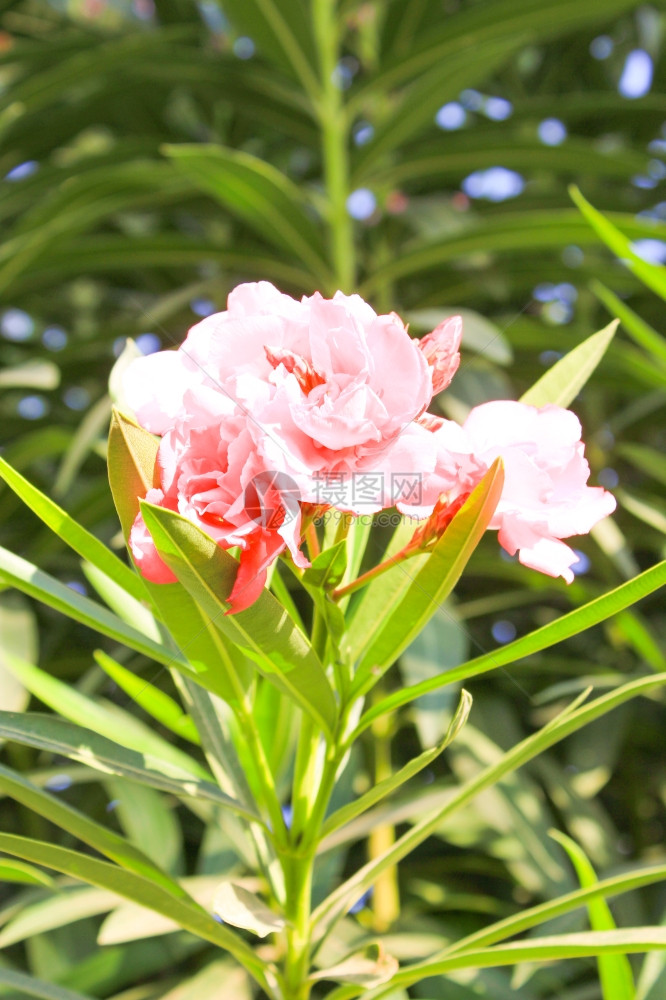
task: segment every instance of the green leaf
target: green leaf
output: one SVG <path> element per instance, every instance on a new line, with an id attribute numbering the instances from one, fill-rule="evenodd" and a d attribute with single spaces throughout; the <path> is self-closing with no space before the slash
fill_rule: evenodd
<path id="1" fill-rule="evenodd" d="M 301 190 L 274 166 L 248 153 L 219 146 L 187 145 L 169 146 L 163 148 L 176 167 L 233 213 L 237 215 L 261 236 L 281 250 L 290 252 L 309 268 L 315 276 L 327 286 L 331 283 L 321 231 L 307 213 Z"/>
<path id="2" fill-rule="evenodd" d="M 8 667 L 8 656 L 16 655 L 35 660 L 38 655 L 38 628 L 34 613 L 28 602 L 21 594 L 11 593 L 0 594 L 0 702 L 7 710 L 22 711 L 26 708 L 30 700 L 30 694 L 22 683 Z"/>
<path id="3" fill-rule="evenodd" d="M 468 692 L 463 689 L 457 709 L 444 736 L 437 745 L 419 755 L 394 774 L 372 786 L 365 794 L 334 812 L 325 822 L 321 831 L 322 841 L 334 832 L 394 792 L 406 782 L 432 763 L 456 737 L 466 722 L 472 705 L 472 699 Z"/>
<path id="4" fill-rule="evenodd" d="M 225 10 L 234 24 L 258 43 L 260 50 L 264 57 L 296 75 L 312 100 L 316 97 L 319 86 L 313 63 L 314 41 L 309 24 L 308 8 L 299 0 L 227 0 Z"/>
<path id="5" fill-rule="evenodd" d="M 60 243 L 57 254 L 36 261 L 24 276 L 20 276 L 12 282 L 12 290 L 16 295 L 45 286 L 49 288 L 56 282 L 78 277 L 83 273 L 90 274 L 117 271 L 123 272 L 168 267 L 197 269 L 204 257 L 240 278 L 254 277 L 258 280 L 271 279 L 311 294 L 312 288 L 312 272 L 261 248 L 246 249 L 241 247 L 227 248 L 219 243 L 180 233 L 164 233 L 153 236 L 130 237 L 116 234 L 102 234 L 79 238 L 68 243 L 66 252 Z"/>
<path id="6" fill-rule="evenodd" d="M 183 928 L 229 952 L 251 973 L 262 988 L 266 986 L 263 970 L 263 963 L 237 935 L 220 925 L 196 904 L 176 898 L 154 883 L 134 873 L 76 852 L 36 840 L 8 834 L 0 834 L 0 851 L 53 869 L 62 873 L 108 890 L 156 911 L 173 920 Z"/>
<path id="7" fill-rule="evenodd" d="M 136 675 L 101 650 L 96 650 L 93 655 L 98 665 L 139 707 L 177 735 L 197 745 L 201 744 L 199 735 L 192 720 L 171 697 L 142 677 Z"/>
<path id="8" fill-rule="evenodd" d="M 0 967 L 0 984 L 27 996 L 33 997 L 37 1000 L 91 1000 L 91 998 L 82 994 L 5 967 Z"/>
<path id="9" fill-rule="evenodd" d="M 434 25 L 428 25 L 407 48 L 402 58 L 397 58 L 390 52 L 384 53 L 383 71 L 373 76 L 366 85 L 355 94 L 355 101 L 363 102 L 370 93 L 382 93 L 406 81 L 419 78 L 425 71 L 464 50 L 470 60 L 476 59 L 480 44 L 489 39 L 508 39 L 527 31 L 531 37 L 549 38 L 599 20 L 608 21 L 614 14 L 632 7 L 631 0 L 591 0 L 582 7 L 573 0 L 496 0 L 491 6 L 466 8 Z"/>
<path id="10" fill-rule="evenodd" d="M 491 948 L 460 953 L 438 962 L 417 963 L 393 977 L 383 988 L 369 995 L 374 1000 L 386 995 L 388 991 L 397 986 L 408 986 L 429 977 L 445 975 L 455 970 L 470 968 L 487 968 L 495 966 L 513 966 L 523 962 L 549 962 L 567 959 L 639 953 L 662 950 L 666 947 L 666 928 L 637 927 L 611 931 L 557 935 L 510 943 Z"/>
<path id="11" fill-rule="evenodd" d="M 107 912 L 122 902 L 122 898 L 111 892 L 80 884 L 70 885 L 59 884 L 56 892 L 32 902 L 24 903 L 15 915 L 10 918 L 0 932 L 0 947 L 6 947 L 35 937 L 49 931 Z"/>
<path id="12" fill-rule="evenodd" d="M 271 594 L 266 589 L 248 610 L 229 616 L 226 600 L 234 584 L 238 563 L 195 525 L 174 512 L 143 502 L 141 507 L 146 523 L 161 556 L 218 631 L 241 650 L 263 675 L 283 690 L 313 718 L 327 733 L 332 731 L 336 717 L 336 705 L 332 689 L 321 664 L 308 640 Z"/>
<path id="13" fill-rule="evenodd" d="M 613 292 L 599 281 L 593 281 L 591 287 L 593 292 L 612 314 L 618 317 L 623 326 L 635 342 L 645 349 L 655 361 L 666 366 L 666 339 L 639 316 Z"/>
<path id="14" fill-rule="evenodd" d="M 391 105 L 392 112 L 375 132 L 374 138 L 359 150 L 355 158 L 352 182 L 353 186 L 374 182 L 374 167 L 389 152 L 406 143 L 431 122 L 438 108 L 445 102 L 455 99 L 462 90 L 479 80 L 479 61 L 484 65 L 484 75 L 489 75 L 504 64 L 516 50 L 522 47 L 529 36 L 517 30 L 510 37 L 498 39 L 494 37 L 479 42 L 473 61 L 465 47 L 452 51 L 448 57 L 438 62 L 416 78 Z"/>
<path id="15" fill-rule="evenodd" d="M 504 476 L 501 459 L 497 459 L 448 526 L 420 570 L 412 576 L 408 565 L 397 565 L 411 582 L 402 599 L 392 607 L 387 607 L 381 618 L 373 623 L 374 627 L 368 642 L 361 653 L 352 690 L 357 697 L 365 693 L 400 655 L 451 593 L 492 518 L 502 491 Z"/>
<path id="16" fill-rule="evenodd" d="M 441 674 L 465 661 L 470 653 L 470 634 L 458 616 L 453 602 L 449 599 L 402 653 L 399 664 L 400 677 L 406 687 Z M 421 745 L 425 749 L 439 738 L 445 722 L 453 710 L 458 693 L 458 685 L 450 685 L 415 700 L 410 709 L 410 715 L 418 735 Z"/>
<path id="17" fill-rule="evenodd" d="M 533 386 L 522 395 L 520 402 L 530 405 L 540 407 L 550 404 L 566 407 L 574 400 L 602 359 L 611 342 L 619 324 L 617 318 L 602 330 L 588 338 L 549 368 Z"/>
<path id="18" fill-rule="evenodd" d="M 311 566 L 303 573 L 302 582 L 311 587 L 329 591 L 338 586 L 344 576 L 347 565 L 347 557 L 346 540 L 342 540 L 333 546 L 323 551 L 313 560 Z"/>
<path id="19" fill-rule="evenodd" d="M 616 149 L 611 152 L 599 149 L 593 141 L 571 136 L 561 146 L 546 146 L 535 136 L 526 135 L 524 123 L 510 132 L 505 126 L 498 132 L 495 127 L 483 128 L 477 119 L 474 128 L 408 145 L 399 159 L 375 167 L 372 173 L 373 183 L 395 187 L 427 181 L 441 184 L 444 179 L 458 182 L 474 170 L 490 168 L 500 162 L 504 167 L 525 174 L 534 171 L 571 175 L 583 173 L 596 178 L 611 177 L 626 180 L 645 169 L 645 157 L 642 151 L 631 149 Z M 520 105 L 516 105 L 513 117 L 519 114 Z"/>
<path id="20" fill-rule="evenodd" d="M 35 867 L 19 861 L 8 861 L 5 859 L 0 859 L 0 882 L 22 883 L 34 885 L 45 886 L 50 888 L 54 886 L 54 881 L 50 876 Z"/>
<path id="21" fill-rule="evenodd" d="M 7 666 L 32 694 L 55 712 L 72 722 L 88 729 L 92 727 L 99 735 L 115 741 L 121 731 L 124 745 L 140 753 L 148 753 L 206 781 L 209 777 L 208 772 L 196 761 L 164 739 L 129 713 L 117 706 L 100 698 L 94 700 L 84 695 L 75 688 L 22 659 L 7 655 Z"/>
<path id="22" fill-rule="evenodd" d="M 350 610 L 350 619 L 345 645 L 347 654 L 352 661 L 356 661 L 368 643 L 372 641 L 377 621 L 390 616 L 400 604 L 412 583 L 412 579 L 429 558 L 427 554 L 420 554 L 411 558 L 409 562 L 410 573 L 405 572 L 403 567 L 399 562 L 371 581 L 357 596 Z M 377 551 L 375 562 L 378 564 L 394 557 L 408 544 L 414 533 L 414 525 L 410 518 L 403 517 L 384 553 Z"/>
<path id="23" fill-rule="evenodd" d="M 0 547 L 0 580 L 94 630 L 113 639 L 162 664 L 169 666 L 173 665 L 188 671 L 189 666 L 182 656 L 155 642 L 129 626 L 102 606 L 78 593 L 25 560 Z"/>
<path id="24" fill-rule="evenodd" d="M 107 779 L 104 784 L 110 799 L 109 808 L 113 803 L 113 811 L 128 839 L 139 847 L 144 846 L 149 854 L 159 858 L 160 865 L 173 876 L 183 875 L 183 838 L 177 814 L 165 796 L 145 785 L 139 785 L 124 778 Z"/>
<path id="25" fill-rule="evenodd" d="M 40 788 L 22 775 L 0 764 L 0 790 L 15 800 L 66 831 L 117 863 L 151 880 L 179 898 L 185 895 L 179 885 L 174 881 L 142 851 L 114 832 L 90 819 L 78 810 Z M 26 716 L 29 725 L 30 716 Z"/>
<path id="26" fill-rule="evenodd" d="M 109 478 L 111 489 L 125 539 L 129 537 L 130 532 L 139 510 L 139 498 L 145 496 L 148 491 L 159 484 L 156 478 L 156 460 L 160 440 L 114 408 L 109 434 L 108 451 L 108 462 Z"/>
<path id="27" fill-rule="evenodd" d="M 594 208 L 583 196 L 576 186 L 570 186 L 569 191 L 570 195 L 591 227 L 612 252 L 627 264 L 631 271 L 649 288 L 656 292 L 662 299 L 666 299 L 666 268 L 659 265 L 648 263 L 635 253 L 629 239 L 614 225 L 612 221 Z"/>
<path id="28" fill-rule="evenodd" d="M 394 693 L 374 706 L 363 715 L 354 733 L 353 739 L 377 718 L 443 685 L 455 683 L 517 661 L 549 647 L 588 629 L 636 603 L 642 598 L 666 585 L 666 561 L 662 561 L 621 586 L 542 627 L 502 647 L 480 656 L 440 676 Z"/>
<path id="29" fill-rule="evenodd" d="M 480 930 L 457 941 L 438 953 L 435 958 L 459 951 L 467 951 L 474 947 L 490 945 L 545 923 L 550 920 L 586 905 L 589 901 L 627 892 L 666 879 L 666 864 L 628 872 L 603 880 L 521 911 Z"/>
<path id="30" fill-rule="evenodd" d="M 557 248 L 562 249 L 571 243 L 583 247 L 596 244 L 595 234 L 577 212 L 560 209 L 556 211 L 536 209 L 528 211 L 501 212 L 494 216 L 485 216 L 461 230 L 452 229 L 445 237 L 435 241 L 420 239 L 406 245 L 400 254 L 374 270 L 358 290 L 365 298 L 372 294 L 385 283 L 440 268 L 445 264 L 454 264 L 464 258 L 477 254 L 506 254 L 512 252 L 533 256 L 535 251 Z M 629 214 L 612 213 L 612 217 L 634 238 L 650 236 L 660 238 L 663 228 L 648 224 Z"/>
<path id="31" fill-rule="evenodd" d="M 223 922 L 248 930 L 262 939 L 269 934 L 278 932 L 286 926 L 286 921 L 266 906 L 261 899 L 237 883 L 231 882 L 222 882 L 217 890 L 213 903 L 213 912 L 222 918 Z"/>
<path id="32" fill-rule="evenodd" d="M 214 784 L 200 780 L 197 776 L 151 754 L 138 752 L 124 747 L 87 729 L 54 717 L 33 713 L 0 712 L 0 736 L 69 757 L 104 773 L 121 776 L 184 798 L 193 797 L 214 802 L 251 821 L 262 822 L 255 812 L 221 792 Z"/>
<path id="33" fill-rule="evenodd" d="M 316 940 L 321 940 L 355 900 L 372 885 L 383 871 L 399 862 L 438 829 L 447 818 L 472 800 L 478 794 L 561 740 L 624 702 L 666 683 L 666 674 L 662 673 L 633 681 L 574 711 L 567 710 L 536 733 L 514 746 L 495 764 L 488 767 L 451 792 L 447 802 L 432 814 L 424 817 L 382 854 L 368 862 L 319 905 L 313 913 Z"/>
<path id="34" fill-rule="evenodd" d="M 617 955 L 600 955 L 598 959 L 599 974 L 601 983 L 603 1000 L 635 1000 L 635 988 L 631 966 L 625 955 Z M 551 830 L 550 834 L 562 847 L 568 855 L 575 869 L 582 888 L 587 888 L 598 884 L 596 872 L 581 847 L 569 837 L 557 830 Z M 591 928 L 595 931 L 603 931 L 616 930 L 616 925 L 609 907 L 601 896 L 590 900 L 588 907 Z"/>

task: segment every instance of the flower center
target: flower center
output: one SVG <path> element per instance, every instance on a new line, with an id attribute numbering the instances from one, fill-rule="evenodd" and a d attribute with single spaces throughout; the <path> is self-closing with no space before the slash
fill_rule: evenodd
<path id="1" fill-rule="evenodd" d="M 309 361 L 299 355 L 284 348 L 272 348 L 268 346 L 264 346 L 267 359 L 275 370 L 281 363 L 288 372 L 294 375 L 303 393 L 307 396 L 316 386 L 325 384 L 326 379 L 315 370 Z"/>

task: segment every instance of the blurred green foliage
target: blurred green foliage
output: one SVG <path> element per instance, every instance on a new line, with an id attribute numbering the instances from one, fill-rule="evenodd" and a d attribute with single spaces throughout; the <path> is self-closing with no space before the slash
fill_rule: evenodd
<path id="1" fill-rule="evenodd" d="M 581 544 L 580 574 L 570 588 L 499 558 L 494 543 L 481 546 L 452 606 L 431 623 L 401 661 L 402 677 L 410 684 L 548 622 L 650 565 L 666 551 L 666 372 L 661 301 L 604 247 L 566 193 L 571 180 L 632 239 L 663 259 L 666 206 L 659 189 L 666 174 L 666 104 L 662 50 L 665 5 L 624 0 L 340 0 L 337 27 L 343 32 L 344 56 L 331 73 L 342 111 L 341 177 L 325 173 L 313 86 L 312 29 L 307 0 L 231 1 L 147 0 L 113 3 L 2 2 L 0 6 L 0 326 L 2 358 L 0 406 L 3 455 L 97 535 L 123 550 L 104 470 L 108 372 L 127 335 L 146 350 L 177 344 L 196 318 L 223 307 L 230 287 L 265 277 L 291 293 L 360 289 L 379 310 L 397 309 L 420 334 L 448 313 L 463 310 L 467 326 L 463 364 L 442 404 L 449 417 L 490 398 L 517 397 L 552 363 L 624 307 L 624 323 L 599 370 L 573 404 L 584 424 L 594 479 L 618 491 L 619 513 Z M 392 927 L 392 954 L 414 958 L 504 915 L 577 887 L 575 871 L 547 831 L 552 824 L 569 831 L 603 878 L 664 857 L 666 790 L 662 706 L 656 701 L 631 703 L 576 734 L 480 798 L 426 843 L 401 871 L 401 915 Z M 184 932 L 141 939 L 142 915 L 119 916 L 127 931 L 96 948 L 101 916 L 117 905 L 107 894 L 59 879 L 60 890 L 2 883 L 3 965 L 97 997 L 247 998 L 249 985 L 222 962 L 211 972 L 209 946 Z M 664 668 L 665 614 L 657 596 L 592 631 L 471 685 L 475 713 L 460 740 L 424 773 L 434 795 L 492 760 L 589 684 L 611 687 L 627 676 Z M 10 743 L 2 750 L 7 761 L 157 852 L 174 872 L 204 876 L 238 866 L 232 835 L 171 801 L 144 793 L 116 806 L 116 781 L 99 784 L 89 769 Z M 88 631 L 10 593 L 0 595 L 1 643 L 82 692 L 126 708 L 129 697 L 92 658 L 96 640 Z M 425 1000 L 520 997 L 596 1000 L 600 995 L 594 964 L 572 962 L 544 968 L 497 969 L 423 982 L 412 994 Z M 455 691 L 428 697 L 374 738 L 375 752 L 353 757 L 347 779 L 357 794 L 374 782 L 382 752 L 396 767 L 441 736 Z M 0 541 L 67 583 L 89 588 L 77 560 L 4 488 L 0 495 Z M 664 885 L 612 902 L 618 924 L 660 923 L 666 911 Z M 26 809 L 1 802 L 2 829 L 51 839 L 55 829 Z M 637 50 L 648 55 L 655 75 L 643 96 L 625 97 L 628 57 Z M 330 853 L 319 895 L 364 857 L 360 844 Z M 170 677 L 153 663 L 108 644 L 109 652 L 174 697 Z M 663 959 L 654 955 L 643 964 L 639 1000 L 666 998 Z M 373 900 L 341 928 L 349 941 L 383 917 Z M 3 679 L 3 708 L 23 709 L 29 697 L 15 682 Z M 585 912 L 574 911 L 555 930 L 585 927 Z M 276 735 L 274 718 L 261 721 L 267 745 Z M 271 22 L 256 16 L 257 8 L 279 12 Z M 413 822 L 407 803 L 394 822 Z M 183 992 L 170 991 L 196 972 Z"/>

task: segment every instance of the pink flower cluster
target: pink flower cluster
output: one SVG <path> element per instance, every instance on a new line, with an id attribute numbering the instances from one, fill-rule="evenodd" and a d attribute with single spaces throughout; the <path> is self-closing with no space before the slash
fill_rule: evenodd
<path id="1" fill-rule="evenodd" d="M 576 556 L 561 539 L 585 532 L 615 508 L 615 500 L 602 489 L 586 486 L 589 474 L 578 420 L 571 412 L 551 405 L 540 409 L 509 401 L 491 402 L 473 409 L 462 426 L 427 413 L 433 395 L 447 388 L 458 366 L 462 324 L 458 317 L 448 319 L 420 341 L 411 338 L 397 314 L 379 315 L 357 295 L 307 296 L 299 302 L 265 282 L 240 285 L 229 295 L 227 311 L 208 317 L 191 329 L 182 347 L 136 360 L 124 375 L 125 394 L 141 425 L 161 437 L 157 460 L 160 486 L 147 494 L 148 501 L 178 512 L 200 526 L 224 548 L 240 549 L 239 573 L 230 599 L 233 612 L 251 605 L 264 586 L 268 565 L 287 547 L 298 567 L 309 565 L 300 547 L 303 515 L 321 502 L 321 479 L 338 484 L 334 507 L 360 515 L 395 505 L 404 513 L 425 519 L 437 504 L 454 503 L 471 491 L 499 454 L 507 467 L 504 490 L 491 526 L 499 530 L 499 543 L 524 564 L 570 581 Z M 173 581 L 139 514 L 131 531 L 130 546 L 140 571 L 153 582 Z M 358 501 L 353 485 L 365 476 L 378 484 L 372 497 Z M 419 476 L 419 496 L 409 487 Z"/>

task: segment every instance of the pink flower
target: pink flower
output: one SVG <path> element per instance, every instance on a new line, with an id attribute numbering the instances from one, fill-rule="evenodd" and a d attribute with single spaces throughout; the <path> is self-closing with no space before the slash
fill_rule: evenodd
<path id="1" fill-rule="evenodd" d="M 178 352 L 162 352 L 134 362 L 125 376 L 125 392 L 140 422 L 151 431 L 164 435 L 178 414 L 186 419 L 186 394 L 202 385 L 234 402 L 247 417 L 249 431 L 266 467 L 293 476 L 301 490 L 303 500 L 317 504 L 322 479 L 345 483 L 337 506 L 349 510 L 378 510 L 393 503 L 387 489 L 377 486 L 372 505 L 367 492 L 360 504 L 351 483 L 355 474 L 389 475 L 434 467 L 435 451 L 427 435 L 415 433 L 409 463 L 405 466 L 405 443 L 399 440 L 404 431 L 425 411 L 434 393 L 447 384 L 457 367 L 461 328 L 460 318 L 449 319 L 420 343 L 411 339 L 397 314 L 379 315 L 358 296 L 338 293 L 329 301 L 317 293 L 298 302 L 265 282 L 241 285 L 228 296 L 228 311 L 208 317 L 192 328 Z"/>
<path id="2" fill-rule="evenodd" d="M 473 408 L 461 429 L 450 421 L 442 421 L 432 432 L 440 450 L 435 473 L 428 482 L 424 499 L 436 503 L 444 488 L 450 501 L 473 488 L 497 457 L 502 456 L 505 468 L 505 481 L 501 498 L 489 528 L 498 529 L 499 543 L 512 555 L 518 552 L 520 563 L 552 576 L 561 576 L 569 583 L 575 578 L 571 567 L 579 558 L 561 539 L 589 532 L 596 523 L 613 512 L 616 505 L 614 498 L 602 488 L 587 486 L 590 470 L 584 455 L 580 422 L 573 412 L 551 405 L 537 408 L 513 401 L 495 401 Z M 450 485 L 452 471 L 457 481 Z"/>
<path id="3" fill-rule="evenodd" d="M 309 565 L 299 550 L 300 532 L 300 508 L 293 498 L 284 498 L 280 490 L 271 490 L 271 483 L 249 432 L 247 420 L 228 399 L 203 385 L 185 394 L 183 411 L 161 441 L 157 459 L 160 487 L 148 492 L 146 499 L 150 502 L 178 512 L 200 527 L 225 549 L 240 547 L 239 571 L 229 601 L 233 612 L 244 609 L 256 600 L 265 582 L 267 567 L 288 544 L 297 565 Z M 175 577 L 160 558 L 140 513 L 130 533 L 130 547 L 138 567 L 146 578 L 157 583 L 173 582 Z"/>

